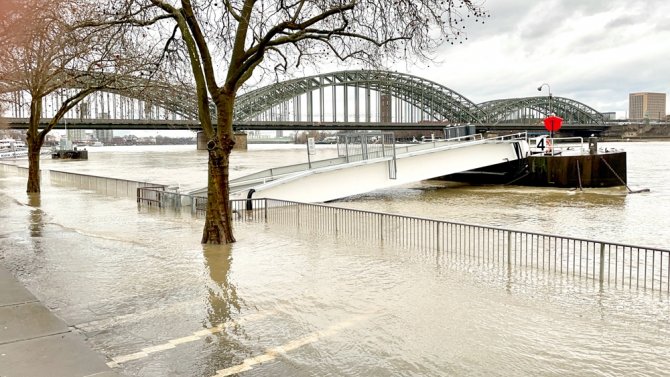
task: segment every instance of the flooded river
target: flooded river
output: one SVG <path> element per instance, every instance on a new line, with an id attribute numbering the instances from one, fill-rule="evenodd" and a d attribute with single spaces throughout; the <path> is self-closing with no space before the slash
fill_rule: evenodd
<path id="1" fill-rule="evenodd" d="M 237 243 L 230 246 L 200 246 L 202 218 L 138 207 L 133 200 L 108 197 L 67 187 L 45 184 L 39 197 L 25 195 L 25 178 L 0 170 L 0 259 L 40 300 L 75 329 L 121 373 L 131 376 L 463 376 L 666 375 L 670 367 L 670 309 L 667 294 L 612 288 L 601 291 L 593 282 L 556 274 L 522 271 L 507 272 L 492 266 L 464 263 L 441 254 L 365 247 L 355 241 L 296 234 L 258 224 L 237 224 Z M 668 248 L 670 244 L 670 160 L 670 142 L 605 144 L 628 151 L 629 185 L 632 189 L 649 188 L 651 193 L 625 195 L 625 189 L 588 189 L 583 193 L 559 189 L 540 189 L 506 186 L 470 187 L 429 181 L 340 200 L 333 205 Z M 91 147 L 88 161 L 44 161 L 42 168 L 175 185 L 186 191 L 205 186 L 206 154 L 189 147 Z M 233 155 L 233 177 L 273 166 L 307 161 L 304 147 L 250 145 L 250 150 Z M 318 146 L 319 159 L 336 155 L 332 146 Z"/>

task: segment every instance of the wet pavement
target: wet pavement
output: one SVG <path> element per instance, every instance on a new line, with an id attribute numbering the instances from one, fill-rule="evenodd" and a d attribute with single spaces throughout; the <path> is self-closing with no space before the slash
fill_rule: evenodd
<path id="1" fill-rule="evenodd" d="M 108 366 L 104 357 L 91 349 L 82 336 L 74 331 L 45 307 L 20 283 L 4 267 L 0 266 L 0 376 L 7 377 L 43 376 L 60 377 L 111 377 L 119 375 Z"/>

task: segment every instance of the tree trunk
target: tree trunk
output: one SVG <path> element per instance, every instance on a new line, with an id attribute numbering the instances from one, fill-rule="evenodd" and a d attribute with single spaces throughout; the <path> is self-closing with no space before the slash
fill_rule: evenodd
<path id="1" fill-rule="evenodd" d="M 208 166 L 208 198 L 205 222 L 202 239 L 201 243 L 220 244 L 235 243 L 232 226 L 232 210 L 229 198 L 229 166 L 230 156 L 234 143 L 233 135 L 225 132 L 209 141 L 208 146 L 209 157 Z"/>
<path id="2" fill-rule="evenodd" d="M 39 133 L 39 123 L 42 106 L 41 99 L 33 95 L 31 102 L 31 111 L 26 141 L 28 148 L 29 168 L 27 186 L 27 193 L 39 193 L 41 190 L 40 175 L 40 151 L 44 141 L 44 136 Z"/>
<path id="3" fill-rule="evenodd" d="M 38 193 L 41 191 L 40 176 L 40 152 L 42 145 L 39 139 L 35 140 L 31 140 L 29 137 L 27 141 L 28 147 L 28 151 L 29 165 L 28 172 L 27 189 L 27 193 Z"/>

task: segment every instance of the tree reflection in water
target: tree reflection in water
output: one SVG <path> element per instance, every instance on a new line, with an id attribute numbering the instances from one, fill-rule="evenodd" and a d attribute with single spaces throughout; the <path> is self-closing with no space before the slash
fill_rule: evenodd
<path id="1" fill-rule="evenodd" d="M 45 218 L 46 216 L 44 212 L 41 208 L 41 197 L 40 193 L 28 193 L 28 204 L 31 208 L 28 220 L 31 240 L 35 253 L 42 253 L 42 246 L 41 241 L 45 224 Z"/>
<path id="2" fill-rule="evenodd" d="M 230 274 L 232 262 L 232 249 L 231 245 L 203 245 L 203 252 L 205 264 L 208 270 L 212 282 L 207 286 L 209 301 L 208 315 L 209 325 L 211 326 L 227 322 L 231 320 L 231 312 L 238 313 L 242 310 L 243 301 L 238 297 L 236 287 L 230 281 Z"/>
<path id="3" fill-rule="evenodd" d="M 238 364 L 253 352 L 239 340 L 249 340 L 241 324 L 234 321 L 247 306 L 243 299 L 239 297 L 235 286 L 231 281 L 232 251 L 234 245 L 211 245 L 205 244 L 203 248 L 204 263 L 210 278 L 207 287 L 208 302 L 207 317 L 203 324 L 204 327 L 212 327 L 222 324 L 226 325 L 225 329 L 210 337 L 208 341 L 217 342 L 216 346 L 205 363 L 203 375 L 213 375 L 218 370 Z"/>

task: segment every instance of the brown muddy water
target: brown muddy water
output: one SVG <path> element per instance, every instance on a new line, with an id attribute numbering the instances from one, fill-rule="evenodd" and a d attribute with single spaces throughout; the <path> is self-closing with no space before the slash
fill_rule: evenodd
<path id="1" fill-rule="evenodd" d="M 183 213 L 141 208 L 133 201 L 46 183 L 39 198 L 25 195 L 25 178 L 0 171 L 0 260 L 48 307 L 87 338 L 87 342 L 123 374 L 131 376 L 463 376 L 666 375 L 670 367 L 670 307 L 667 294 L 612 288 L 602 290 L 592 281 L 536 271 L 504 271 L 497 267 L 461 261 L 444 254 L 367 246 L 361 242 L 257 224 L 236 224 L 237 243 L 229 246 L 200 246 L 202 219 Z M 458 186 L 432 181 L 347 198 L 332 205 L 668 248 L 670 241 L 670 163 L 667 158 L 670 142 L 614 144 L 628 151 L 630 187 L 651 189 L 651 193 L 626 195 L 624 189 L 595 189 L 580 193 L 564 190 L 494 186 L 480 187 Z M 178 185 L 185 191 L 203 186 L 206 155 L 189 147 L 107 147 L 91 150 L 88 162 L 44 161 L 43 168 Z M 305 161 L 303 147 L 252 147 L 234 157 L 234 172 L 237 176 L 271 166 Z M 319 152 L 324 158 L 334 156 L 334 150 L 324 146 Z"/>

